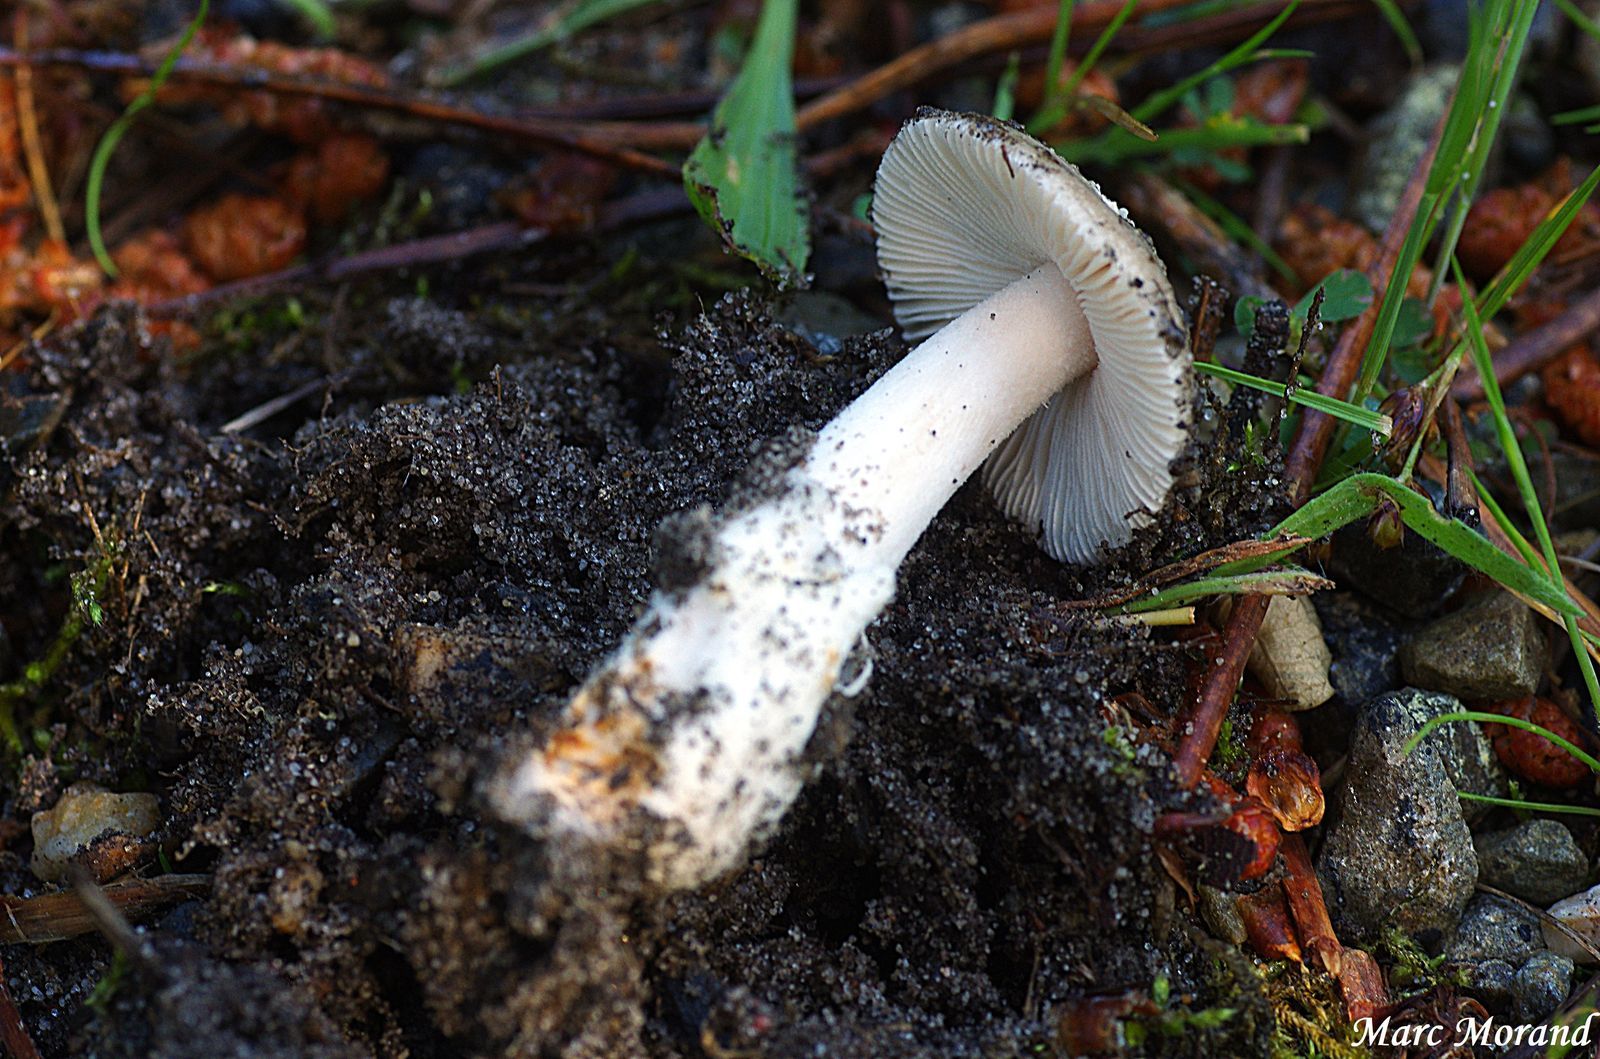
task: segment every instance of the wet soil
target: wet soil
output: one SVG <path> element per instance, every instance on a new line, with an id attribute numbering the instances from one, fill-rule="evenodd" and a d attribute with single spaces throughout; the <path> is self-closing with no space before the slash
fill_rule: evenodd
<path id="1" fill-rule="evenodd" d="M 700 891 L 662 899 L 605 865 L 581 862 L 495 820 L 480 792 L 503 757 L 540 739 L 585 671 L 618 639 L 649 592 L 657 527 L 668 515 L 723 500 L 754 456 L 795 428 L 817 428 L 903 351 L 887 329 L 828 350 L 775 322 L 765 296 L 739 293 L 660 321 L 603 304 L 605 251 L 559 293 L 511 259 L 458 270 L 424 298 L 394 280 L 259 304 L 250 330 L 214 331 L 200 355 L 177 365 L 135 316 L 112 312 L 56 339 L 6 384 L 0 564 L 5 680 L 64 643 L 64 658 L 17 717 L 23 749 L 5 758 L 4 818 L 24 819 L 78 779 L 161 797 L 161 851 L 141 870 L 209 873 L 210 895 L 169 909 L 134 934 L 1 949 L 7 982 L 45 1055 L 1005 1056 L 1047 1053 L 1058 1041 L 1057 1013 L 1072 998 L 1167 980 L 1192 1008 L 1237 1009 L 1218 1029 L 1151 1041 L 1152 1052 L 1259 1055 L 1273 1024 L 1254 971 L 1188 925 L 1148 834 L 1158 811 L 1184 806 L 1163 753 L 1107 723 L 1106 703 L 1134 691 L 1163 713 L 1177 708 L 1200 649 L 1170 635 L 1071 617 L 1060 603 L 1261 528 L 1278 512 L 1272 461 L 1197 450 L 1170 517 L 1099 571 L 1063 569 L 993 511 L 975 483 L 963 488 L 903 565 L 896 600 L 868 633 L 874 673 L 864 694 L 832 702 L 813 746 L 821 767 L 777 836 L 739 872 Z M 0 855 L 3 892 L 35 894 L 26 835 L 13 835 Z M 308 397 L 240 432 L 222 428 L 266 400 L 323 379 Z"/>

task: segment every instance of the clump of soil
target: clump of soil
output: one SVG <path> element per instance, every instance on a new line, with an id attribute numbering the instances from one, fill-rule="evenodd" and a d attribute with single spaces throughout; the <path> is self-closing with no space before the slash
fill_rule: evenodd
<path id="1" fill-rule="evenodd" d="M 166 855 L 177 870 L 212 873 L 211 896 L 167 912 L 144 941 L 124 939 L 114 984 L 83 1004 L 112 961 L 100 939 L 5 950 L 7 981 L 47 1055 L 649 1055 L 1027 1055 L 1054 1040 L 1053 1009 L 1073 997 L 1169 979 L 1196 1004 L 1240 1008 L 1204 1046 L 1212 1054 L 1254 1052 L 1271 1027 L 1251 979 L 1227 973 L 1179 923 L 1176 891 L 1149 848 L 1155 814 L 1184 803 L 1161 753 L 1109 729 L 1100 706 L 1123 691 L 1175 710 L 1194 649 L 1144 630 L 1069 617 L 1059 602 L 1266 525 L 1276 506 L 1269 465 L 1222 473 L 1223 460 L 1197 454 L 1170 519 L 1102 571 L 1062 571 L 967 485 L 906 561 L 896 601 L 868 633 L 874 676 L 864 695 L 832 703 L 814 744 L 823 766 L 775 839 L 742 870 L 706 890 L 662 900 L 606 864 L 578 861 L 494 820 L 477 793 L 504 755 L 541 737 L 588 668 L 619 638 L 648 592 L 656 528 L 671 513 L 721 501 L 755 454 L 793 428 L 817 428 L 901 352 L 888 332 L 850 341 L 829 357 L 770 319 L 758 298 L 737 294 L 665 339 L 570 344 L 538 320 L 514 326 L 410 297 L 354 306 L 337 337 L 275 365 L 224 354 L 178 371 L 126 316 L 103 316 L 37 356 L 6 405 L 48 410 L 36 431 L 11 435 L 0 577 L 10 630 L 68 628 L 75 607 L 95 610 L 25 717 L 21 781 L 5 784 L 7 818 L 24 817 L 78 778 L 162 796 Z M 322 374 L 328 395 L 241 434 L 219 429 L 247 408 Z M 0 858 L 0 885 L 27 894 L 26 842 L 15 837 Z M 51 648 L 19 634 L 9 667 Z M 463 375 L 482 381 L 444 397 Z"/>

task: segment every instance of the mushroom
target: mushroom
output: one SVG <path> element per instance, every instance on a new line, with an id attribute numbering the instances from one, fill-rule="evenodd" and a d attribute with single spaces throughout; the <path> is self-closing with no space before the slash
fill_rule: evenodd
<path id="1" fill-rule="evenodd" d="M 1052 557 L 1088 562 L 1151 520 L 1166 498 L 1187 432 L 1191 371 L 1178 307 L 1160 260 L 1124 214 L 1072 166 L 1013 125 L 978 116 L 923 110 L 890 143 L 878 172 L 873 213 L 881 263 L 897 317 L 909 338 L 927 338 L 820 431 L 804 453 L 727 511 L 701 519 L 675 543 L 699 569 L 691 584 L 659 588 L 625 641 L 576 692 L 554 735 L 500 778 L 490 792 L 502 816 L 551 836 L 575 837 L 639 855 L 644 876 L 667 889 L 696 886 L 737 864 L 750 844 L 775 828 L 811 769 L 804 751 L 851 648 L 892 596 L 898 564 L 955 490 L 987 459 L 985 479 L 1005 511 L 1036 531 Z"/>

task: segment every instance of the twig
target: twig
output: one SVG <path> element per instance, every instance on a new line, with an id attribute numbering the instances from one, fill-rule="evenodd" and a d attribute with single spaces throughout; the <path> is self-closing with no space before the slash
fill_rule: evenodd
<path id="1" fill-rule="evenodd" d="M 49 239 L 64 245 L 66 241 L 65 231 L 42 148 L 36 113 L 31 69 L 24 64 L 15 69 L 15 82 L 18 124 L 34 199 Z M 14 41 L 17 48 L 25 53 L 29 46 L 29 30 L 28 13 L 25 8 L 18 8 L 14 21 Z"/>
<path id="2" fill-rule="evenodd" d="M 145 305 L 144 310 L 151 319 L 166 319 L 189 316 L 205 307 L 239 297 L 258 296 L 285 286 L 314 281 L 333 282 L 368 273 L 458 260 L 477 254 L 529 245 L 548 237 L 544 229 L 526 228 L 516 222 L 498 222 L 460 232 L 404 242 L 319 263 L 307 264 L 214 287 L 204 291 Z M 642 193 L 604 206 L 596 223 L 583 234 L 611 231 L 633 223 L 687 210 L 690 206 L 680 187 Z"/>
<path id="3" fill-rule="evenodd" d="M 1302 837 L 1297 833 L 1284 834 L 1279 847 L 1286 871 L 1282 887 L 1304 949 L 1324 972 L 1335 978 L 1339 978 L 1342 967 L 1343 948 L 1334 931 L 1320 886 Z"/>
<path id="4" fill-rule="evenodd" d="M 1171 184 L 1152 171 L 1137 172 L 1118 186 L 1123 204 L 1150 228 L 1165 232 L 1184 255 L 1194 260 L 1198 271 L 1216 278 L 1237 297 L 1256 297 L 1270 301 L 1278 296 L 1261 278 L 1255 265 L 1223 230 Z"/>
<path id="5" fill-rule="evenodd" d="M 80 890 L 69 890 L 30 898 L 0 897 L 0 944 L 35 944 L 63 940 L 98 930 L 92 908 L 87 906 Z M 210 876 L 202 874 L 170 874 L 147 879 L 135 879 L 97 887 L 97 892 L 122 916 L 139 918 L 181 900 L 206 893 L 210 886 Z"/>
<path id="6" fill-rule="evenodd" d="M 1515 338 L 1494 356 L 1495 376 L 1502 387 L 1530 372 L 1539 370 L 1575 344 L 1586 341 L 1600 326 L 1600 288 L 1572 304 L 1557 317 Z M 1452 384 L 1450 394 L 1462 403 L 1480 400 L 1484 397 L 1483 382 L 1474 371 L 1461 373 Z"/>
<path id="7" fill-rule="evenodd" d="M 219 429 L 219 433 L 226 435 L 240 433 L 255 426 L 326 386 L 331 395 L 333 388 L 348 380 L 349 372 L 335 377 L 318 377 L 292 390 L 262 403 L 229 421 Z"/>
<path id="8" fill-rule="evenodd" d="M 893 60 L 798 109 L 795 124 L 803 130 L 863 109 L 892 93 L 916 84 L 964 62 L 981 56 L 1047 43 L 1052 36 L 1058 12 L 1056 4 L 1043 4 L 1020 11 L 983 19 L 904 53 Z M 1092 0 L 1073 9 L 1072 32 L 1077 39 L 1105 27 L 1124 5 L 1122 0 Z M 1135 14 L 1144 15 L 1178 6 L 1189 0 L 1142 0 Z"/>
<path id="9" fill-rule="evenodd" d="M 583 123 L 528 117 L 488 115 L 440 101 L 351 84 L 287 77 L 257 68 L 239 68 L 180 59 L 169 79 L 280 95 L 324 99 L 372 110 L 381 110 L 472 129 L 515 141 L 579 152 L 642 171 L 678 177 L 678 166 L 642 152 L 650 149 L 679 148 L 697 141 L 704 131 L 698 123 L 602 122 Z M 49 50 L 27 53 L 0 46 L 0 67 L 65 66 L 128 76 L 149 75 L 152 67 L 138 56 L 91 51 Z"/>
<path id="10" fill-rule="evenodd" d="M 1180 730 L 1183 734 L 1174 760 L 1182 785 L 1193 787 L 1210 756 L 1270 601 L 1263 597 L 1246 597 L 1236 605 L 1222 632 L 1224 646 L 1218 663 L 1207 668 L 1194 710 Z M 1441 118 L 1428 149 L 1414 169 L 1368 277 L 1374 290 L 1385 290 L 1417 210 L 1444 125 Z M 1292 503 L 1297 507 L 1305 503 L 1333 433 L 1334 418 L 1306 408 L 1286 461 L 1286 480 L 1292 490 Z M 1342 333 L 1322 373 L 1317 392 L 1344 398 L 1354 381 L 1381 305 L 1377 299 Z"/>
<path id="11" fill-rule="evenodd" d="M 977 57 L 1046 44 L 1052 36 L 1057 15 L 1056 4 L 1041 4 L 1024 10 L 983 19 L 909 51 L 797 110 L 796 125 L 803 130 L 863 109 L 895 92 L 930 79 Z M 1248 32 L 1282 10 L 1282 3 L 1272 2 L 1171 26 L 1126 29 L 1120 50 L 1145 52 L 1221 41 Z M 1120 0 L 1092 0 L 1075 6 L 1072 22 L 1073 40 L 1084 41 L 1110 23 L 1124 5 Z M 1362 8 L 1346 0 L 1307 0 L 1296 14 L 1294 24 L 1344 17 Z M 1191 0 L 1141 0 L 1135 13 L 1136 18 L 1181 6 Z"/>

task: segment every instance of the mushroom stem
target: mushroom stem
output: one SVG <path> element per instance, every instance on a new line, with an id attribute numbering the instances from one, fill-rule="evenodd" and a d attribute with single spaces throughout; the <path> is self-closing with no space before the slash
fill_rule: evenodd
<path id="1" fill-rule="evenodd" d="M 1070 379 L 1095 368 L 1094 343 L 1076 295 L 1055 264 L 1044 264 L 988 297 L 919 345 L 823 429 L 803 459 L 778 477 L 761 501 L 725 513 L 688 544 L 702 573 L 689 588 L 659 590 L 625 641 L 573 696 L 561 728 L 492 792 L 503 816 L 555 835 L 579 836 L 642 854 L 646 876 L 671 889 L 696 886 L 738 863 L 751 841 L 773 830 L 807 778 L 805 750 L 847 654 L 892 596 L 897 566 L 938 510 L 990 453 Z"/>
<path id="2" fill-rule="evenodd" d="M 875 542 L 875 559 L 895 568 L 951 495 L 1015 429 L 1068 383 L 1096 367 L 1095 345 L 1077 296 L 1054 263 L 1046 263 L 1006 286 L 951 321 L 918 346 L 822 430 L 806 464 L 811 476 L 849 507 L 876 508 L 884 520 L 881 538 Z"/>

